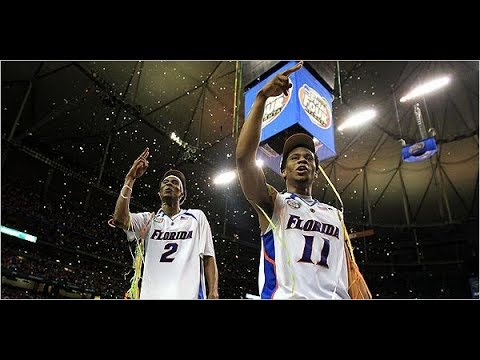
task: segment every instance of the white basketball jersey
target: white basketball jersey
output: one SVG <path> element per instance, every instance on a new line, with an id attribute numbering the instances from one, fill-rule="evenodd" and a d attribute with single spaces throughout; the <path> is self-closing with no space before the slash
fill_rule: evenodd
<path id="1" fill-rule="evenodd" d="M 140 292 L 140 299 L 206 299 L 206 291 L 203 259 L 203 255 L 215 256 L 210 226 L 203 211 L 194 209 L 182 210 L 171 218 L 160 209 L 155 215 L 147 231 L 145 239 L 145 259 Z M 151 218 L 150 212 L 131 214 L 132 227 L 138 239 L 140 236 L 140 231 Z"/>
<path id="2" fill-rule="evenodd" d="M 259 289 L 261 298 L 278 299 L 349 299 L 348 290 L 348 277 L 344 245 L 344 235 L 337 209 L 329 205 L 321 203 L 317 200 L 308 201 L 295 194 L 289 193 L 278 193 L 276 197 L 272 219 L 275 229 L 270 225 L 262 236 L 262 247 L 259 270 Z"/>

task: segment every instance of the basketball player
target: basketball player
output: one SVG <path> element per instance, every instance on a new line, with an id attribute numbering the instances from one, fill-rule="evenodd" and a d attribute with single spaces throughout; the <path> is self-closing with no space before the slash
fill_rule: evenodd
<path id="1" fill-rule="evenodd" d="M 290 86 L 288 76 L 301 68 L 304 63 L 300 62 L 290 69 L 278 74 L 259 91 L 239 136 L 236 152 L 236 159 L 241 186 L 245 196 L 257 212 L 262 238 L 262 249 L 259 270 L 259 292 L 262 299 L 349 299 L 347 266 L 344 248 L 344 235 L 337 209 L 312 198 L 312 184 L 317 175 L 318 161 L 313 140 L 309 135 L 299 133 L 287 138 L 283 148 L 283 158 L 281 164 L 281 173 L 286 182 L 286 192 L 281 193 L 268 184 L 262 169 L 256 166 L 256 153 L 259 145 L 265 104 L 267 99 L 282 94 L 288 95 Z"/>
<path id="2" fill-rule="evenodd" d="M 160 190 L 161 208 L 155 213 L 129 213 L 129 203 L 133 186 L 136 180 L 144 174 L 148 166 L 149 149 L 147 147 L 143 152 L 134 162 L 126 176 L 124 185 L 117 200 L 113 220 L 116 226 L 124 229 L 131 238 L 145 238 L 145 247 L 144 266 L 140 292 L 140 299 L 215 299 L 219 298 L 218 289 L 218 274 L 211 231 L 208 221 L 202 210 L 196 209 L 181 209 L 180 205 L 186 200 L 186 180 L 184 174 L 177 170 L 170 170 L 165 173 L 160 182 Z M 205 277 L 208 285 L 208 293 L 206 292 Z"/>

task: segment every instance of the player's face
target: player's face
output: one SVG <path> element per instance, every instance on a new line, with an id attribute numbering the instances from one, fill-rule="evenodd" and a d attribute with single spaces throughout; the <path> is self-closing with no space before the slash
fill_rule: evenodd
<path id="1" fill-rule="evenodd" d="M 181 197 L 182 193 L 182 185 L 181 183 L 176 177 L 172 176 L 168 176 L 161 182 L 160 189 L 160 196 L 162 199 L 167 198 L 169 197 L 178 199 Z"/>
<path id="2" fill-rule="evenodd" d="M 311 151 L 306 148 L 302 147 L 298 147 L 291 151 L 287 158 L 286 163 L 285 169 L 283 171 L 283 175 L 286 176 L 287 181 L 303 182 L 312 183 L 315 176 L 316 169 L 315 168 L 315 159 L 314 155 Z"/>

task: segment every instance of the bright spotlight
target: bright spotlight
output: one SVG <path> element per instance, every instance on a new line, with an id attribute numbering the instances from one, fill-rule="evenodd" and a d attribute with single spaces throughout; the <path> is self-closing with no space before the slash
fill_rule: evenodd
<path id="1" fill-rule="evenodd" d="M 367 110 L 356 113 L 352 116 L 342 123 L 338 128 L 339 131 L 342 131 L 347 128 L 360 125 L 365 123 L 369 121 L 375 117 L 376 115 L 376 111 L 374 110 Z"/>
<path id="2" fill-rule="evenodd" d="M 435 91 L 447 85 L 451 80 L 449 76 L 445 76 L 440 78 L 424 83 L 416 87 L 406 95 L 401 98 L 400 101 L 402 103 L 414 98 L 422 96 Z"/>
<path id="3" fill-rule="evenodd" d="M 236 171 L 230 170 L 232 171 L 229 171 L 223 172 L 215 177 L 213 181 L 214 184 L 219 185 L 227 184 L 233 181 L 237 176 Z"/>
<path id="4" fill-rule="evenodd" d="M 37 236 L 31 235 L 24 232 L 19 231 L 5 226 L 1 226 L 1 233 L 4 233 L 11 236 L 16 237 L 22 240 L 30 241 L 35 243 L 37 239 Z"/>
<path id="5" fill-rule="evenodd" d="M 260 159 L 257 159 L 256 162 L 256 166 L 262 168 L 264 164 L 264 161 Z"/>

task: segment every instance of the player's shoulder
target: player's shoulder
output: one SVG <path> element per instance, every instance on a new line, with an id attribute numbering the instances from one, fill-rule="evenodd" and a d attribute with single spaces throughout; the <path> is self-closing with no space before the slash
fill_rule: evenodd
<path id="1" fill-rule="evenodd" d="M 266 184 L 269 196 L 275 196 L 279 193 L 277 189 L 271 185 L 267 183 L 268 184 Z"/>
<path id="2" fill-rule="evenodd" d="M 317 207 L 321 208 L 322 209 L 337 212 L 341 211 L 340 210 L 334 206 L 326 203 L 321 202 L 317 199 L 316 198 L 317 203 Z"/>
<path id="3" fill-rule="evenodd" d="M 132 219 L 136 219 L 136 221 L 139 221 L 143 223 L 147 223 L 151 221 L 155 216 L 155 212 L 141 212 L 137 213 L 131 213 L 131 217 Z"/>
<path id="4" fill-rule="evenodd" d="M 287 192 L 286 190 L 281 190 L 283 191 L 277 191 L 276 194 L 275 198 L 277 199 L 286 200 L 289 198 L 292 198 L 292 195 L 296 195 L 295 194 Z"/>
<path id="5" fill-rule="evenodd" d="M 154 212 L 132 212 L 131 215 L 136 216 L 147 217 L 151 215 L 153 213 L 154 215 Z"/>
<path id="6" fill-rule="evenodd" d="M 186 209 L 184 213 L 191 214 L 197 217 L 197 219 L 200 218 L 206 218 L 206 216 L 202 209 Z"/>

